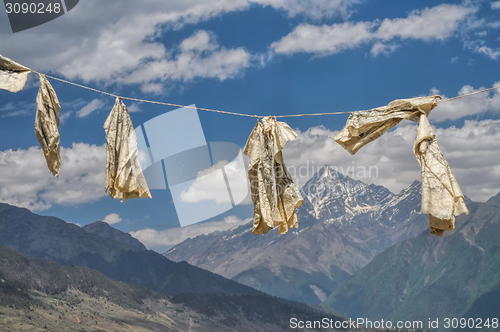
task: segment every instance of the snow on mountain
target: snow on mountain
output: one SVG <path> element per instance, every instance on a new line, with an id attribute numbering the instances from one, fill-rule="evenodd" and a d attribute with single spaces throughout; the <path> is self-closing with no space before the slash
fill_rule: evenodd
<path id="1" fill-rule="evenodd" d="M 347 216 L 352 216 L 376 210 L 382 205 L 395 196 L 395 195 L 386 188 L 381 186 L 369 185 L 361 181 L 353 179 L 336 171 L 328 166 L 324 166 L 301 188 L 301 192 L 306 202 L 301 211 L 306 210 L 304 215 L 312 215 L 315 219 L 332 220 Z"/>

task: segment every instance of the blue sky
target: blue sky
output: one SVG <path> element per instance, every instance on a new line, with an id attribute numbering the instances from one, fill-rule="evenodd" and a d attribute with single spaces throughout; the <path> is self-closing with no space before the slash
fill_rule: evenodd
<path id="1" fill-rule="evenodd" d="M 274 115 L 361 110 L 385 105 L 395 99 L 434 94 L 450 97 L 500 85 L 500 1 L 448 1 L 286 0 L 105 1 L 86 0 L 62 17 L 38 27 L 14 34 L 10 30 L 5 12 L 0 11 L 0 53 L 35 70 L 124 96 L 260 115 Z M 152 190 L 153 199 L 130 200 L 122 204 L 104 193 L 105 138 L 103 125 L 114 103 L 115 98 L 50 80 L 62 104 L 60 129 L 63 160 L 60 178 L 52 178 L 44 163 L 33 129 L 38 78 L 32 73 L 25 89 L 19 93 L 0 92 L 0 201 L 29 208 L 37 213 L 55 216 L 82 225 L 106 218 L 114 227 L 134 234 L 150 247 L 160 250 L 187 237 L 239 225 L 252 216 L 252 207 L 248 199 L 238 206 L 199 225 L 180 229 L 176 211 L 169 190 Z M 298 134 L 297 139 L 287 144 L 283 155 L 299 186 L 304 184 L 321 165 L 334 165 L 365 182 L 381 184 L 397 192 L 420 178 L 419 166 L 412 152 L 416 124 L 405 122 L 352 157 L 332 140 L 345 123 L 347 115 L 283 118 Z M 495 91 L 440 104 L 429 116 L 439 143 L 465 194 L 474 200 L 483 201 L 500 191 L 500 167 L 494 157 L 500 150 L 500 92 Z M 198 111 L 206 142 L 229 142 L 243 147 L 256 119 Z M 135 127 L 176 108 L 172 107 L 125 101 Z M 368 176 L 358 171 L 370 166 L 377 167 L 377 173 Z M 221 203 L 197 193 L 198 202 Z"/>

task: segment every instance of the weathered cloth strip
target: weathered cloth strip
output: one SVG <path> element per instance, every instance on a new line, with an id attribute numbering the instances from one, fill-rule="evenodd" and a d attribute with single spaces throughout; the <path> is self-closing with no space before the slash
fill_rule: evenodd
<path id="1" fill-rule="evenodd" d="M 119 198 L 121 202 L 134 198 L 152 198 L 139 162 L 138 157 L 137 139 L 130 116 L 126 107 L 121 99 L 116 98 L 115 104 L 104 125 L 106 133 L 107 146 L 106 149 L 107 154 L 106 167 L 105 191 L 109 191 L 109 195 L 113 198 Z"/>
<path id="2" fill-rule="evenodd" d="M 360 111 L 351 113 L 344 128 L 335 135 L 336 141 L 352 154 L 356 153 L 360 148 L 381 136 L 404 119 L 419 122 L 414 148 L 414 154 L 421 166 L 422 187 L 421 192 L 422 199 L 421 206 L 421 212 L 429 215 L 430 233 L 441 236 L 447 231 L 453 230 L 455 225 L 455 217 L 463 213 L 469 214 L 464 202 L 464 197 L 456 180 L 438 145 L 427 117 L 431 110 L 437 105 L 436 98 L 442 98 L 438 96 L 430 96 L 408 99 L 396 100 L 385 106 L 366 111 Z"/>
<path id="3" fill-rule="evenodd" d="M 278 225 L 280 234 L 284 234 L 292 227 L 298 228 L 296 209 L 305 202 L 287 170 L 283 158 L 282 151 L 287 141 L 293 140 L 297 135 L 286 123 L 277 121 L 269 117 L 264 117 L 261 123 L 257 123 L 248 140 L 243 152 L 250 157 L 248 174 L 251 188 L 252 201 L 254 205 L 253 235 L 264 234 Z"/>
<path id="4" fill-rule="evenodd" d="M 0 56 L 0 89 L 4 89 L 13 92 L 17 92 L 23 89 L 26 83 L 28 75 L 32 70 L 21 65 L 6 57 Z"/>
<path id="5" fill-rule="evenodd" d="M 49 170 L 57 177 L 59 175 L 61 162 L 60 153 L 59 115 L 60 109 L 60 105 L 56 93 L 44 75 L 40 74 L 39 76 L 40 82 L 40 88 L 36 99 L 37 107 L 35 122 L 35 133 L 43 151 L 46 159 Z"/>

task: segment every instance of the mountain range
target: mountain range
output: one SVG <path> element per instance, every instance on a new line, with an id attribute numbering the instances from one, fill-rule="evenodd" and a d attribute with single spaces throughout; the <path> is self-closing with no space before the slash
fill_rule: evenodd
<path id="1" fill-rule="evenodd" d="M 275 229 L 264 235 L 254 236 L 251 232 L 252 227 L 251 223 L 226 231 L 215 234 L 202 235 L 192 239 L 188 239 L 169 250 L 165 256 L 175 261 L 186 261 L 191 264 L 216 273 L 267 293 L 292 300 L 311 303 L 321 303 L 341 284 L 357 271 L 367 264 L 378 254 L 396 243 L 415 237 L 429 227 L 427 215 L 420 214 L 420 183 L 416 181 L 396 195 L 383 186 L 364 183 L 337 172 L 333 167 L 324 166 L 300 189 L 306 203 L 298 209 L 299 229 L 292 229 L 287 234 L 279 235 Z"/>
<path id="2" fill-rule="evenodd" d="M 455 230 L 439 237 L 430 234 L 427 216 L 420 214 L 420 184 L 416 181 L 396 195 L 384 187 L 364 183 L 341 174 L 330 167 L 324 167 L 300 189 L 306 203 L 299 211 L 299 228 L 280 236 L 274 229 L 266 235 L 253 236 L 250 223 L 230 230 L 189 239 L 171 249 L 164 256 L 146 249 L 140 242 L 100 221 L 81 228 L 54 217 L 42 217 L 24 209 L 0 203 L 0 330 L 19 329 L 29 326 L 60 326 L 98 323 L 118 332 L 132 326 L 133 330 L 212 331 L 286 331 L 291 315 L 312 320 L 327 316 L 337 320 L 343 319 L 338 312 L 354 319 L 363 317 L 374 320 L 418 320 L 439 319 L 443 330 L 446 318 L 465 318 L 484 323 L 482 330 L 500 330 L 493 324 L 500 314 L 500 193 L 484 203 L 467 202 L 470 214 L 457 217 Z M 294 302 L 322 303 L 322 307 Z M 459 328 L 453 331 L 480 330 Z M 263 292 L 283 298 L 272 297 Z"/>
<path id="3" fill-rule="evenodd" d="M 272 294 L 312 302 L 311 289 L 324 306 L 328 306 L 353 319 L 361 317 L 372 320 L 417 321 L 440 320 L 439 330 L 468 331 L 485 330 L 500 331 L 500 245 L 498 239 L 500 232 L 500 193 L 482 204 L 466 200 L 470 214 L 457 217 L 455 230 L 440 237 L 430 234 L 427 216 L 420 214 L 420 185 L 417 181 L 396 195 L 383 187 L 365 184 L 324 167 L 301 190 L 306 202 L 299 212 L 300 229 L 281 235 L 271 232 L 263 236 L 252 236 L 250 224 L 221 233 L 189 239 L 171 249 L 166 255 L 175 260 L 180 258 Z M 474 329 L 459 325 L 465 321 L 469 325 L 475 323 Z M 446 327 L 446 317 L 451 325 Z M 330 275 L 326 270 L 330 266 Z"/>

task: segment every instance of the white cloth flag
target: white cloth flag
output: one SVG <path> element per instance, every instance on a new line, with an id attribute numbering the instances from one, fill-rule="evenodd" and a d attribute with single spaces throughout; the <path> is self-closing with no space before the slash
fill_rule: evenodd
<path id="1" fill-rule="evenodd" d="M 40 88 L 36 99 L 37 107 L 35 122 L 35 133 L 43 151 L 46 159 L 49 170 L 57 177 L 59 174 L 61 162 L 60 157 L 60 148 L 59 119 L 60 105 L 58 99 L 54 90 L 44 75 L 39 74 L 40 84 Z"/>
<path id="2" fill-rule="evenodd" d="M 26 83 L 28 75 L 32 70 L 19 64 L 8 58 L 4 57 L 0 54 L 0 89 L 4 89 L 13 92 L 17 92 L 23 89 Z"/>
<path id="3" fill-rule="evenodd" d="M 294 139 L 297 135 L 286 123 L 277 121 L 269 117 L 264 117 L 261 123 L 257 123 L 248 140 L 243 152 L 250 157 L 248 173 L 254 210 L 253 235 L 264 234 L 278 225 L 280 234 L 286 233 L 291 227 L 298 228 L 298 221 L 295 209 L 299 207 L 305 202 L 294 183 L 284 163 L 282 152 L 286 142 Z"/>
<path id="4" fill-rule="evenodd" d="M 421 166 L 422 180 L 422 199 L 421 212 L 429 214 L 429 218 L 431 233 L 437 235 L 442 236 L 444 232 L 453 230 L 455 226 L 455 217 L 463 213 L 468 214 L 468 210 L 464 202 L 464 197 L 458 184 L 453 174 L 438 145 L 429 122 L 426 115 L 422 114 L 420 120 L 417 130 L 417 134 L 414 146 L 414 152 L 417 159 Z"/>
<path id="5" fill-rule="evenodd" d="M 137 139 L 130 116 L 126 107 L 120 98 L 116 98 L 115 104 L 104 125 L 106 135 L 107 145 L 106 150 L 107 154 L 106 167 L 105 191 L 109 191 L 109 195 L 113 198 L 119 198 L 121 202 L 134 198 L 152 198 L 139 162 L 138 157 Z"/>
<path id="6" fill-rule="evenodd" d="M 421 207 L 421 212 L 429 215 L 430 233 L 441 236 L 447 231 L 453 230 L 455 225 L 455 217 L 463 213 L 469 214 L 464 202 L 464 197 L 457 182 L 436 141 L 435 136 L 429 123 L 427 117 L 430 111 L 437 105 L 436 98 L 442 98 L 438 96 L 430 96 L 408 99 L 396 100 L 385 106 L 366 111 L 360 111 L 351 113 L 344 128 L 335 135 L 336 141 L 352 154 L 356 153 L 360 148 L 379 137 L 404 119 L 415 121 L 419 122 L 414 148 L 415 156 L 421 166 L 422 185 L 421 194 L 422 198 Z"/>

